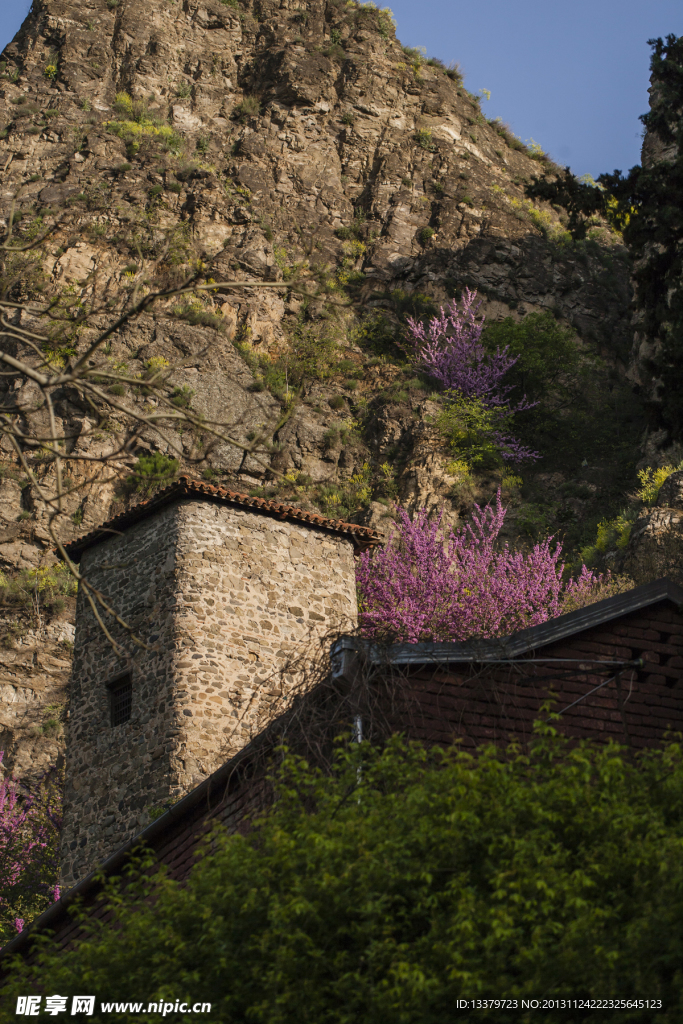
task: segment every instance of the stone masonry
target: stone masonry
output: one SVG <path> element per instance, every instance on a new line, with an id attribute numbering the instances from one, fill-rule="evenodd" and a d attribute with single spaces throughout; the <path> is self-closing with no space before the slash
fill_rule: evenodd
<path id="1" fill-rule="evenodd" d="M 132 630 L 142 646 L 108 613 L 101 617 L 119 647 L 118 655 L 96 618 L 83 585 L 78 598 L 67 750 L 65 802 L 61 858 L 61 884 L 72 885 L 150 820 L 150 811 L 176 801 L 236 752 L 281 709 L 292 679 L 284 672 L 289 658 L 329 629 L 353 627 L 356 619 L 354 551 L 378 540 L 369 530 L 182 479 L 153 499 L 68 547 L 70 556 L 81 560 L 81 573 Z M 117 685 L 131 690 L 130 718 L 114 725 Z"/>

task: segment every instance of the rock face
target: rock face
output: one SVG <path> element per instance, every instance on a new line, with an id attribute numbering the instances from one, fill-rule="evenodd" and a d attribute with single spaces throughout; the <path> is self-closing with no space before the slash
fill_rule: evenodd
<path id="1" fill-rule="evenodd" d="M 56 621 L 40 629 L 21 629 L 15 620 L 4 620 L 4 633 L 13 643 L 0 650 L 0 748 L 3 752 L 3 767 L 8 766 L 21 777 L 34 776 L 44 767 L 56 762 L 63 748 L 64 724 L 66 713 L 66 691 L 71 665 L 74 631 L 73 623 L 66 621 Z"/>
<path id="2" fill-rule="evenodd" d="M 605 238 L 579 250 L 563 244 L 563 212 L 527 201 L 523 186 L 544 167 L 500 125 L 488 123 L 459 76 L 400 47 L 388 14 L 353 2 L 281 0 L 121 0 L 89 9 L 72 0 L 36 0 L 20 32 L 2 55 L 0 86 L 0 216 L 6 226 L 15 199 L 25 221 L 59 211 L 64 219 L 21 271 L 6 267 L 4 288 L 18 273 L 26 295 L 34 279 L 47 294 L 76 294 L 84 301 L 121 290 L 161 263 L 173 269 L 201 260 L 210 265 L 214 281 L 250 280 L 267 287 L 292 276 L 303 263 L 333 275 L 339 289 L 353 283 L 355 310 L 387 309 L 394 294 L 445 299 L 466 286 L 479 289 L 487 316 L 494 318 L 550 309 L 617 367 L 630 347 L 628 261 L 625 249 Z M 345 443 L 354 432 L 351 399 L 339 381 L 311 383 L 295 406 L 282 402 L 254 381 L 254 367 L 292 345 L 293 330 L 329 315 L 322 302 L 266 287 L 210 294 L 203 307 L 204 324 L 164 303 L 117 333 L 111 353 L 139 375 L 148 360 L 163 356 L 176 367 L 173 383 L 193 390 L 196 407 L 208 420 L 230 417 L 233 438 L 242 442 L 263 431 L 271 442 L 271 466 L 337 488 L 362 473 L 365 463 L 387 464 L 401 450 L 387 494 L 414 506 L 441 504 L 453 483 L 425 428 L 430 400 L 423 395 L 403 406 L 382 405 L 361 445 Z M 10 572 L 51 561 L 44 510 L 32 487 L 23 486 L 7 444 L 1 450 L 9 468 L 0 485 L 0 564 Z M 111 450 L 118 418 L 111 418 L 112 437 L 87 437 L 88 410 L 77 390 L 64 389 L 57 411 L 60 425 L 85 457 Z M 269 465 L 228 444 L 214 446 L 206 464 L 241 489 L 264 483 Z M 66 540 L 108 518 L 119 499 L 109 484 L 69 499 Z M 368 400 L 392 382 L 392 367 L 380 365 L 365 374 L 356 394 Z M 2 377 L 0 386 L 29 411 L 33 398 L 32 384 Z M 365 519 L 381 530 L 387 507 L 374 500 Z M 360 351 L 352 329 L 342 342 L 352 366 Z M 195 450 L 193 436 L 167 435 L 189 457 Z M 136 455 L 160 444 L 143 437 Z M 341 316 L 345 331 L 354 319 L 347 309 Z"/>
<path id="3" fill-rule="evenodd" d="M 679 583 L 683 578 L 683 471 L 672 473 L 662 484 L 653 508 L 636 521 L 631 531 L 628 545 L 623 558 L 623 570 L 628 573 L 638 582 L 667 576 Z"/>

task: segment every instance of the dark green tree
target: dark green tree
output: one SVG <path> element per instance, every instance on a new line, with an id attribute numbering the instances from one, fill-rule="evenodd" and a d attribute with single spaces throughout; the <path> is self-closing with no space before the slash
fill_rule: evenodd
<path id="1" fill-rule="evenodd" d="M 635 305 L 640 319 L 638 330 L 652 345 L 654 354 L 645 368 L 662 386 L 652 405 L 652 413 L 670 428 L 676 438 L 683 434 L 683 38 L 670 35 L 650 41 L 652 86 L 650 111 L 640 117 L 647 132 L 643 166 L 637 165 L 624 176 L 620 170 L 598 176 L 598 188 L 575 179 L 567 167 L 560 175 L 549 176 L 528 186 L 528 195 L 562 205 L 569 214 L 569 228 L 577 241 L 585 237 L 589 217 L 600 213 L 621 231 L 634 262 Z"/>
<path id="2" fill-rule="evenodd" d="M 475 757 L 457 750 L 430 750 L 394 737 L 382 750 L 365 743 L 340 746 L 331 773 L 316 770 L 289 754 L 275 777 L 277 802 L 246 836 L 215 832 L 185 885 L 142 873 L 127 895 L 110 886 L 111 922 L 90 927 L 90 936 L 71 950 L 55 952 L 47 943 L 33 966 L 17 964 L 4 989 L 4 1020 L 15 1020 L 16 995 L 31 992 L 98 995 L 93 1021 L 113 1019 L 101 1007 L 101 1000 L 211 1001 L 211 1019 L 242 1024 L 452 1024 L 453 1019 L 532 1022 L 679 1022 L 683 1009 L 683 757 L 679 743 L 634 759 L 616 745 L 569 744 L 541 725 L 528 750 L 488 748 Z M 624 1003 L 589 1010 L 522 1009 L 522 998 L 617 999 Z M 517 1009 L 488 1008 L 466 1013 L 456 1010 L 456 999 L 517 999 Z M 185 1020 L 184 1013 L 171 1011 L 166 1020 Z M 158 1019 L 138 1012 L 135 1020 Z"/>

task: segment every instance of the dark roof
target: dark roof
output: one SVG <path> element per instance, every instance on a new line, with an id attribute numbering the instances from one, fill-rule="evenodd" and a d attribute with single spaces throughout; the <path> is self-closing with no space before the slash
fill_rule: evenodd
<path id="1" fill-rule="evenodd" d="M 517 658 L 554 642 L 668 599 L 678 606 L 683 606 L 683 587 L 664 578 L 525 629 L 507 637 L 497 639 L 461 642 L 441 642 L 403 643 L 380 646 L 356 637 L 342 637 L 333 647 L 332 655 L 342 655 L 344 651 L 363 651 L 372 661 L 397 664 L 469 663 L 473 662 L 484 663 Z"/>
<path id="2" fill-rule="evenodd" d="M 151 515 L 169 503 L 185 498 L 194 498 L 245 508 L 257 513 L 282 520 L 287 519 L 348 537 L 359 550 L 365 550 L 381 543 L 381 537 L 370 528 L 324 517 L 318 513 L 308 512 L 293 506 L 243 494 L 181 476 L 177 481 L 160 490 L 148 500 L 143 501 L 109 520 L 87 534 L 64 545 L 72 561 L 78 562 L 86 549 L 113 535 L 118 535 L 133 524 Z"/>

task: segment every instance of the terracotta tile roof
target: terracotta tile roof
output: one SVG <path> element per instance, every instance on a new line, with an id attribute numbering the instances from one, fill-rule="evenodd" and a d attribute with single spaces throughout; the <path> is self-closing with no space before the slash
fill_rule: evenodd
<path id="1" fill-rule="evenodd" d="M 77 563 L 85 550 L 109 536 L 120 534 L 136 522 L 152 514 L 169 503 L 184 498 L 197 498 L 241 507 L 275 518 L 296 521 L 334 533 L 347 536 L 359 550 L 365 550 L 381 543 L 381 537 L 370 528 L 329 518 L 288 505 L 236 492 L 181 476 L 177 481 L 160 490 L 149 499 L 141 502 L 109 520 L 87 534 L 70 542 L 65 547 L 70 557 Z"/>

